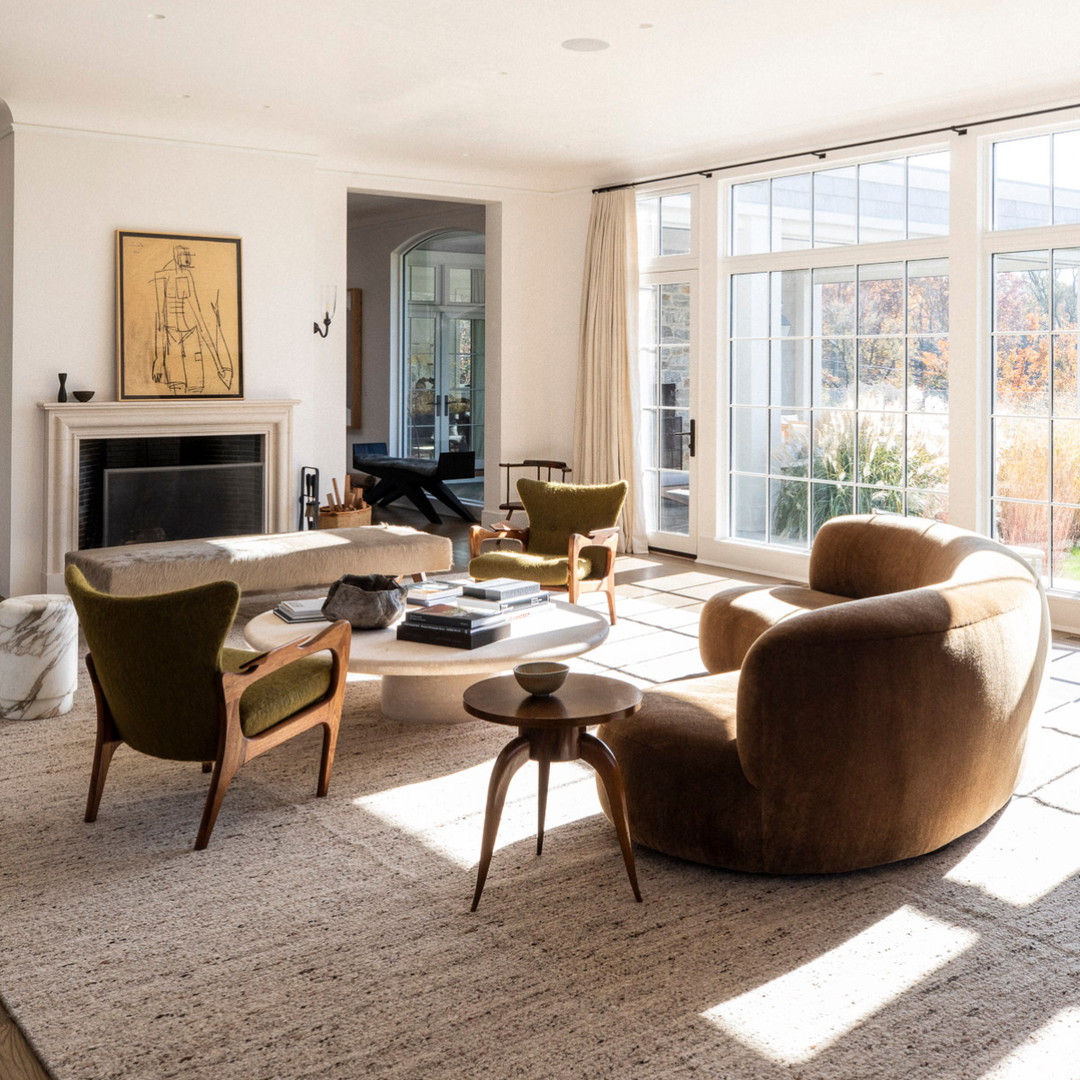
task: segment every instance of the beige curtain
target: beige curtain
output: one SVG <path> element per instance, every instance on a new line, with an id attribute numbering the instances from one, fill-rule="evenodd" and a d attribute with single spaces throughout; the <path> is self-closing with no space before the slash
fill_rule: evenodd
<path id="1" fill-rule="evenodd" d="M 579 483 L 607 483 L 624 478 L 630 483 L 623 515 L 623 543 L 627 551 L 644 551 L 647 545 L 640 504 L 639 479 L 641 473 L 634 434 L 639 389 L 635 373 L 638 280 L 637 259 L 636 197 L 632 188 L 594 194 L 588 232 L 583 290 L 574 441 L 573 480 Z"/>

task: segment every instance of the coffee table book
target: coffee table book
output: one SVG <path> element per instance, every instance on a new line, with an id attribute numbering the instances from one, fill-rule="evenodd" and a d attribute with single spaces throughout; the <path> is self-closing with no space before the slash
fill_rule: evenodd
<path id="1" fill-rule="evenodd" d="M 460 606 L 479 611 L 498 613 L 498 612 L 511 613 L 530 609 L 547 602 L 552 594 L 547 591 L 539 591 L 534 593 L 502 600 L 489 600 L 478 597 L 463 595 L 455 602 Z"/>
<path id="2" fill-rule="evenodd" d="M 276 616 L 286 622 L 292 623 L 318 621 L 324 621 L 327 617 L 321 612 L 326 597 L 315 598 L 281 602 L 277 607 L 273 609 Z"/>
<path id="3" fill-rule="evenodd" d="M 410 641 L 472 650 L 510 636 L 511 629 L 508 620 L 501 621 L 475 629 L 462 625 L 457 626 L 447 625 L 442 626 L 406 621 L 399 624 L 396 634 L 398 640 Z"/>
<path id="4" fill-rule="evenodd" d="M 540 592 L 540 587 L 538 583 L 519 579 L 507 578 L 497 578 L 483 581 L 467 582 L 463 585 L 464 595 L 489 600 L 506 600 L 516 597 L 526 596 Z"/>
<path id="5" fill-rule="evenodd" d="M 475 629 L 505 621 L 507 616 L 500 612 L 479 611 L 467 607 L 450 604 L 440 604 L 409 611 L 406 615 L 404 621 L 409 624 L 459 628 L 470 628 Z"/>
<path id="6" fill-rule="evenodd" d="M 443 603 L 448 600 L 462 595 L 463 585 L 437 581 L 429 581 L 412 584 L 408 588 L 406 599 L 409 604 L 424 606 Z"/>

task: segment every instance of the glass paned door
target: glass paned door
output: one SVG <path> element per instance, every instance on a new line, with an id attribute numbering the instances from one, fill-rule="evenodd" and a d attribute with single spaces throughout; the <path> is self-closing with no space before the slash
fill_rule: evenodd
<path id="1" fill-rule="evenodd" d="M 641 285 L 639 297 L 639 354 L 642 418 L 641 422 L 647 523 L 651 545 L 693 554 L 691 493 L 697 424 L 691 414 L 692 287 L 688 280 L 666 280 Z"/>
<path id="2" fill-rule="evenodd" d="M 484 442 L 484 272 L 483 237 L 478 234 L 450 233 L 434 237 L 406 254 L 403 279 L 405 294 L 403 388 L 403 454 L 432 460 L 445 451 L 474 451 L 477 471 L 483 468 Z M 479 240 L 481 251 L 456 250 L 469 245 L 469 236 Z M 442 250 L 438 244 L 445 243 L 450 250 Z"/>

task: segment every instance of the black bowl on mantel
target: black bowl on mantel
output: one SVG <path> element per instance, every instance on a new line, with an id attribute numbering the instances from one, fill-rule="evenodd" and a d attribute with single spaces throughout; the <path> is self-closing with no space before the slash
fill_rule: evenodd
<path id="1" fill-rule="evenodd" d="M 93 390 L 78 390 L 72 392 L 72 396 L 79 402 L 86 402 L 92 399 L 95 393 Z"/>

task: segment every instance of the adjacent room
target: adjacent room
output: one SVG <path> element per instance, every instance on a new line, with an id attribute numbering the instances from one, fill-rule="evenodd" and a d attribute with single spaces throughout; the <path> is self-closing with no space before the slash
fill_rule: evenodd
<path id="1" fill-rule="evenodd" d="M 0 1079 L 11 1080 L 626 1078 L 634 1080 L 1080 1080 L 1080 98 L 1076 4 L 951 0 L 659 4 L 656 0 L 436 3 L 0 0 L 0 857 Z"/>

